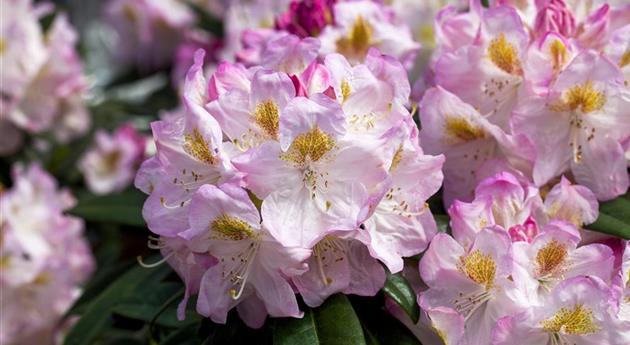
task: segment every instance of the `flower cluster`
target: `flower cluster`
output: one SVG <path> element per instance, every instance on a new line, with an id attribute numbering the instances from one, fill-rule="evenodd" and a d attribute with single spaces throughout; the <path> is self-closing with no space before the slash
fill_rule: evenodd
<path id="1" fill-rule="evenodd" d="M 124 124 L 118 128 L 111 135 L 102 129 L 96 132 L 93 146 L 86 152 L 79 163 L 79 167 L 85 178 L 88 187 L 94 194 L 105 194 L 122 190 L 130 185 L 140 164 L 144 160 L 147 149 L 147 139 L 136 131 L 132 124 Z"/>
<path id="2" fill-rule="evenodd" d="M 628 309 L 628 274 L 627 270 L 628 244 L 616 253 L 611 245 L 584 242 L 582 226 L 592 222 L 598 215 L 598 203 L 593 193 L 583 186 L 575 185 L 564 179 L 550 190 L 543 199 L 538 188 L 504 171 L 483 181 L 476 187 L 474 200 L 469 203 L 456 200 L 447 211 L 451 217 L 452 237 L 442 233 L 435 236 L 420 262 L 420 276 L 426 286 L 418 288 L 418 301 L 426 316 L 420 322 L 434 331 L 423 335 L 427 343 L 433 343 L 430 339 L 438 337 L 448 344 L 590 344 L 594 343 L 625 344 L 630 340 L 630 323 L 623 311 Z M 622 269 L 616 264 L 622 256 L 625 260 Z"/>
<path id="3" fill-rule="evenodd" d="M 267 315 L 301 317 L 295 296 L 296 290 L 310 307 L 319 305 L 331 294 L 339 292 L 373 296 L 384 284 L 385 272 L 379 260 L 393 273 L 403 268 L 403 258 L 422 252 L 436 232 L 436 224 L 425 201 L 441 186 L 443 157 L 425 155 L 419 145 L 417 129 L 405 104 L 411 91 L 403 66 L 395 59 L 372 49 L 367 54 L 365 64 L 352 65 L 343 55 L 330 54 L 321 59 L 312 56 L 304 61 L 305 68 L 293 74 L 259 66 L 250 68 L 227 62 L 220 65 L 207 82 L 203 75 L 203 52 L 198 52 L 184 87 L 184 114 L 151 124 L 158 154 L 143 163 L 136 179 L 136 186 L 149 194 L 142 212 L 151 231 L 160 237 L 151 240 L 150 247 L 159 248 L 187 285 L 186 297 L 180 306 L 181 317 L 189 294 L 198 293 L 197 311 L 217 322 L 225 322 L 228 311 L 235 306 L 245 322 L 252 327 L 260 327 Z M 277 65 L 286 66 L 292 55 L 277 61 Z M 312 38 L 306 38 L 297 44 L 308 43 Z"/>
<path id="4" fill-rule="evenodd" d="M 59 190 L 55 180 L 34 163 L 28 167 L 15 166 L 13 172 L 13 187 L 0 193 L 0 286 L 1 294 L 0 343 L 7 344 L 51 343 L 63 325 L 58 325 L 61 317 L 78 297 L 80 293 L 80 285 L 88 278 L 94 267 L 94 262 L 87 242 L 83 235 L 83 220 L 64 215 L 63 211 L 73 206 L 75 202 L 71 194 L 66 190 Z"/>
<path id="5" fill-rule="evenodd" d="M 5 155 L 15 152 L 22 144 L 22 130 L 31 133 L 40 133 L 50 131 L 58 140 L 65 142 L 86 132 L 89 126 L 90 118 L 83 101 L 87 88 L 87 83 L 82 71 L 82 65 L 74 46 L 78 37 L 64 14 L 57 14 L 45 33 L 39 25 L 40 18 L 52 11 L 51 6 L 41 5 L 34 7 L 29 0 L 10 0 L 6 5 L 12 11 L 1 11 L 0 44 L 0 94 L 0 113 L 2 117 L 0 121 L 0 129 L 2 136 L 0 143 L 0 154 Z"/>
<path id="6" fill-rule="evenodd" d="M 428 89 L 420 103 L 421 138 L 428 153 L 445 153 L 445 200 L 448 206 L 454 199 L 471 200 L 473 190 L 478 182 L 498 171 L 507 170 L 519 172 L 532 179 L 538 188 L 554 182 L 564 173 L 593 191 L 599 200 L 608 200 L 625 193 L 629 185 L 627 155 L 630 141 L 629 78 L 630 27 L 628 20 L 630 9 L 627 5 L 615 8 L 607 4 L 596 7 L 570 5 L 561 0 L 547 0 L 514 7 L 501 1 L 487 9 L 472 0 L 469 12 L 460 12 L 453 7 L 447 7 L 437 14 L 435 28 L 437 44 L 431 63 L 434 88 Z"/>

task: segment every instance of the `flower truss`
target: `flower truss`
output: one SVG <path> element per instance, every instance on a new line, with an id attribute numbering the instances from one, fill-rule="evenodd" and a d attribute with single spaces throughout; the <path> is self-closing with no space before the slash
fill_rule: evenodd
<path id="1" fill-rule="evenodd" d="M 87 280 L 94 268 L 94 261 L 87 241 L 83 236 L 84 224 L 81 219 L 62 214 L 76 203 L 69 191 L 57 188 L 57 182 L 36 163 L 27 167 L 19 165 L 13 167 L 13 187 L 0 193 L 0 227 L 2 234 L 0 245 L 0 287 L 1 293 L 0 343 L 52 343 L 56 336 L 63 331 L 64 325 L 59 325 L 62 316 L 79 296 L 81 291 L 80 285 Z"/>
<path id="2" fill-rule="evenodd" d="M 190 293 L 198 293 L 197 311 L 217 322 L 225 322 L 228 311 L 235 306 L 245 323 L 260 328 L 267 315 L 301 317 L 295 296 L 296 291 L 310 307 L 320 305 L 329 295 L 340 292 L 372 296 L 384 285 L 385 271 L 379 260 L 392 272 L 401 271 L 404 257 L 422 253 L 436 232 L 436 224 L 425 202 L 441 186 L 443 157 L 425 155 L 419 145 L 417 129 L 405 104 L 410 92 L 404 68 L 398 61 L 375 50 L 368 51 L 364 63 L 352 65 L 344 56 L 334 53 L 318 58 L 319 53 L 310 54 L 312 38 L 290 37 L 287 47 L 298 53 L 271 56 L 269 66 L 291 66 L 292 73 L 261 66 L 247 68 L 240 64 L 223 62 L 208 80 L 203 76 L 203 52 L 199 51 L 187 76 L 183 94 L 185 109 L 182 114 L 151 124 L 158 154 L 143 163 L 135 184 L 150 195 L 142 211 L 151 231 L 160 236 L 153 245 L 162 249 L 176 268 L 193 265 L 196 269 L 178 269 Z"/>
<path id="3" fill-rule="evenodd" d="M 77 34 L 64 14 L 58 14 L 45 33 L 39 25 L 39 20 L 53 10 L 49 5 L 33 5 L 30 0 L 10 0 L 2 6 L 10 7 L 11 11 L 1 11 L 0 44 L 1 84 L 0 113 L 3 117 L 0 121 L 0 129 L 2 136 L 0 143 L 0 154 L 5 155 L 13 153 L 21 147 L 23 139 L 23 132 L 34 134 L 50 131 L 56 139 L 62 142 L 66 142 L 83 134 L 89 129 L 90 118 L 83 100 L 88 87 L 86 78 L 82 71 L 82 63 L 76 50 Z"/>
<path id="4" fill-rule="evenodd" d="M 186 283 L 186 294 L 178 309 L 182 319 L 190 295 L 197 294 L 197 312 L 221 324 L 233 307 L 248 326 L 260 328 L 268 317 L 302 317 L 296 294 L 310 307 L 319 306 L 334 293 L 374 296 L 383 286 L 387 272 L 410 274 L 403 258 L 421 254 L 415 287 L 422 313 L 417 325 L 403 320 L 425 344 L 623 344 L 630 343 L 628 242 L 602 243 L 585 227 L 597 220 L 599 202 L 614 198 L 628 191 L 628 149 L 630 145 L 630 90 L 628 86 L 629 6 L 604 5 L 591 7 L 558 0 L 527 2 L 498 1 L 485 7 L 478 1 L 458 2 L 438 10 L 441 2 L 412 7 L 423 15 L 413 18 L 404 10 L 406 1 L 291 1 L 275 7 L 263 1 L 212 9 L 218 13 L 249 12 L 247 23 L 234 21 L 224 44 L 233 62 L 214 63 L 198 50 L 181 89 L 183 108 L 151 126 L 158 153 L 142 163 L 134 184 L 148 195 L 142 214 L 154 235 L 150 242 Z M 443 201 L 450 218 L 450 233 L 440 233 L 426 201 L 443 186 Z M 418 106 L 411 103 L 410 79 L 415 80 L 414 95 Z M 432 27 L 420 20 L 436 16 Z M 420 41 L 429 49 L 418 56 Z M 417 108 L 421 130 L 412 118 Z"/>

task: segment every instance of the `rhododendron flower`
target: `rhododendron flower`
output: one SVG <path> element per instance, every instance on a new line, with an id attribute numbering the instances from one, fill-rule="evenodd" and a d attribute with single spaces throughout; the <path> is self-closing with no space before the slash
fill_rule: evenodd
<path id="1" fill-rule="evenodd" d="M 66 311 L 80 295 L 80 285 L 87 279 L 95 265 L 87 242 L 83 236 L 83 223 L 80 219 L 64 215 L 63 212 L 73 206 L 75 201 L 68 191 L 58 189 L 56 181 L 37 165 L 33 164 L 28 167 L 15 166 L 13 172 L 14 186 L 0 195 L 0 209 L 3 240 L 0 244 L 0 288 L 2 292 L 0 307 L 3 316 L 0 320 L 0 342 L 4 344 L 31 343 L 35 338 L 43 342 L 51 342 L 60 330 L 59 322 Z"/>
<path id="2" fill-rule="evenodd" d="M 431 154 L 445 153 L 446 159 L 444 168 L 445 176 L 445 204 L 449 206 L 453 199 L 471 200 L 475 185 L 484 177 L 484 167 L 490 165 L 497 165 L 497 160 L 510 163 L 528 172 L 532 152 L 527 152 L 530 145 L 523 137 L 514 137 L 506 135 L 500 128 L 492 124 L 472 106 L 465 103 L 456 96 L 440 87 L 436 87 L 427 91 L 419 107 L 420 117 L 423 129 L 420 133 L 420 137 L 425 149 Z"/>
<path id="3" fill-rule="evenodd" d="M 470 104 L 474 107 L 493 124 L 507 130 L 511 110 L 518 98 L 523 82 L 523 62 L 527 51 L 528 41 L 528 36 L 521 20 L 514 8 L 506 6 L 499 6 L 484 11 L 482 15 L 478 34 L 474 41 L 467 45 L 461 46 L 454 51 L 442 54 L 435 64 L 435 80 L 436 84 L 455 94 L 465 102 Z"/>
<path id="4" fill-rule="evenodd" d="M 424 309 L 443 307 L 451 308 L 461 314 L 465 322 L 465 340 L 470 344 L 486 344 L 490 342 L 492 329 L 499 318 L 516 312 L 525 305 L 525 300 L 516 288 L 517 282 L 514 281 L 511 241 L 505 230 L 499 227 L 488 227 L 478 233 L 471 247 L 466 249 L 449 236 L 441 233 L 435 236 L 420 262 L 420 275 L 429 288 L 418 295 L 419 305 Z"/>
<path id="5" fill-rule="evenodd" d="M 627 89 L 623 87 L 623 78 L 618 68 L 607 59 L 592 51 L 585 51 L 577 56 L 552 84 L 548 96 L 530 98 L 521 102 L 512 119 L 513 132 L 527 135 L 536 148 L 536 159 L 533 171 L 533 180 L 538 185 L 544 184 L 553 178 L 569 170 L 573 173 L 577 182 L 591 189 L 600 200 L 610 199 L 625 192 L 630 185 L 622 147 L 620 141 L 630 136 L 630 113 L 625 110 L 628 105 Z"/>
<path id="6" fill-rule="evenodd" d="M 82 99 L 86 93 L 87 83 L 82 72 L 82 65 L 75 47 L 77 35 L 64 14 L 58 14 L 45 35 L 39 26 L 38 16 L 46 12 L 44 7 L 32 8 L 30 1 L 14 1 L 16 12 L 6 13 L 7 18 L 3 22 L 2 45 L 3 49 L 2 60 L 3 67 L 0 76 L 3 94 L 1 108 L 3 119 L 8 119 L 16 126 L 30 133 L 40 133 L 49 130 L 56 139 L 65 142 L 88 130 L 90 119 Z M 23 56 L 28 56 L 28 60 L 24 60 Z"/>
<path id="7" fill-rule="evenodd" d="M 343 234 L 339 237 L 334 233 L 328 233 L 312 247 L 312 255 L 306 262 L 310 268 L 307 272 L 292 278 L 294 284 L 307 305 L 314 307 L 321 305 L 327 297 L 335 293 L 353 294 L 367 296 L 374 296 L 383 286 L 385 282 L 385 272 L 381 264 L 371 256 L 364 244 Z"/>
<path id="8" fill-rule="evenodd" d="M 326 26 L 318 37 L 322 43 L 321 53 L 326 54 L 337 52 L 343 55 L 355 64 L 363 61 L 370 47 L 376 47 L 384 53 L 394 57 L 403 63 L 405 67 L 410 68 L 420 45 L 414 41 L 409 28 L 386 7 L 370 1 L 353 1 L 351 2 L 338 2 L 333 7 L 334 25 Z"/>
<path id="9" fill-rule="evenodd" d="M 143 215 L 150 230 L 159 235 L 172 237 L 188 228 L 187 209 L 193 194 L 201 186 L 207 183 L 220 183 L 236 177 L 222 144 L 222 134 L 217 121 L 204 110 L 203 106 L 208 100 L 208 87 L 202 72 L 203 54 L 198 54 L 194 65 L 189 72 L 185 85 L 185 109 L 181 117 L 175 117 L 152 123 L 153 136 L 157 149 L 156 156 L 143 164 L 136 178 L 136 186 L 150 195 L 143 207 Z"/>
<path id="10" fill-rule="evenodd" d="M 383 188 L 381 197 L 368 200 L 368 206 L 371 211 L 363 222 L 367 235 L 364 240 L 373 256 L 381 260 L 391 272 L 397 272 L 403 269 L 403 257 L 415 255 L 425 250 L 429 242 L 438 230 L 435 221 L 425 201 L 438 190 L 443 179 L 441 168 L 445 157 L 425 155 L 419 145 L 415 124 L 407 122 L 402 122 L 399 127 L 394 127 L 383 137 L 386 147 L 388 167 L 391 182 Z"/>
<path id="11" fill-rule="evenodd" d="M 596 243 L 578 247 L 581 238 L 577 229 L 571 224 L 560 221 L 554 221 L 542 227 L 540 232 L 530 243 L 522 242 L 513 243 L 515 261 L 529 273 L 522 278 L 527 280 L 528 287 L 541 302 L 529 301 L 533 305 L 544 302 L 544 297 L 557 283 L 573 277 L 585 275 L 597 277 L 606 283 L 610 282 L 614 260 L 612 250 L 607 245 Z"/>
<path id="12" fill-rule="evenodd" d="M 139 164 L 144 157 L 146 148 L 146 139 L 135 130 L 129 123 L 120 127 L 111 135 L 104 131 L 100 130 L 95 135 L 95 144 L 92 149 L 88 150 L 80 162 L 79 167 L 86 179 L 86 183 L 91 191 L 98 194 L 104 194 L 116 191 L 120 191 L 127 187 L 132 181 Z"/>
<path id="13" fill-rule="evenodd" d="M 611 313 L 611 293 L 606 284 L 596 277 L 588 277 L 583 276 L 569 279 L 556 286 L 545 300 L 542 306 L 530 308 L 514 316 L 508 316 L 499 320 L 492 336 L 492 344 L 497 345 L 518 343 L 527 345 L 552 344 L 574 344 L 578 345 L 595 344 L 627 344 L 630 339 L 629 328 L 614 321 Z"/>
<path id="14" fill-rule="evenodd" d="M 200 294 L 197 304 L 197 310 L 203 315 L 208 316 L 215 322 L 225 323 L 228 310 L 236 306 L 245 322 L 254 327 L 261 327 L 266 315 L 302 317 L 293 290 L 285 277 L 302 273 L 305 267 L 300 263 L 310 255 L 310 250 L 295 247 L 281 246 L 265 229 L 265 225 L 261 223 L 259 212 L 250 199 L 246 191 L 235 185 L 225 184 L 218 187 L 210 185 L 203 185 L 193 197 L 190 208 L 189 218 L 191 229 L 180 235 L 188 240 L 192 250 L 201 253 L 210 252 L 219 262 L 207 270 L 201 281 Z"/>
<path id="15" fill-rule="evenodd" d="M 114 53 L 121 62 L 135 65 L 141 70 L 149 70 L 163 66 L 169 63 L 174 56 L 175 50 L 184 37 L 184 29 L 191 27 L 195 20 L 194 14 L 185 3 L 175 0 L 152 1 L 142 0 L 116 0 L 108 3 L 105 9 L 105 18 L 111 28 L 117 35 L 117 42 Z"/>
<path id="16" fill-rule="evenodd" d="M 512 235 L 526 229 L 520 229 L 524 226 L 527 227 L 527 222 L 533 222 L 533 235 L 538 232 L 536 220 L 542 220 L 542 200 L 537 189 L 531 185 L 522 183 L 514 175 L 504 172 L 485 179 L 475 188 L 475 199 L 469 204 L 456 199 L 448 210 L 451 220 L 454 238 L 466 248 L 470 245 L 478 232 L 486 226 L 493 225 L 498 225 L 507 231 Z"/>
<path id="17" fill-rule="evenodd" d="M 284 245 L 308 245 L 323 232 L 336 226 L 353 229 L 357 217 L 346 213 L 356 203 L 349 191 L 370 191 L 386 179 L 387 173 L 378 157 L 367 144 L 343 136 L 345 129 L 344 115 L 338 104 L 320 93 L 309 98 L 297 97 L 290 101 L 280 118 L 280 143 L 268 142 L 232 160 L 238 170 L 244 172 L 247 185 L 260 199 L 264 199 L 262 214 L 270 231 Z M 357 176 L 356 169 L 363 174 Z"/>

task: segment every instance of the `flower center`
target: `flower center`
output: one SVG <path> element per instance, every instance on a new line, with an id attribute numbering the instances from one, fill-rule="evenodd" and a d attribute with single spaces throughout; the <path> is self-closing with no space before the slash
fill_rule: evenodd
<path id="1" fill-rule="evenodd" d="M 521 70 L 520 61 L 518 57 L 518 52 L 514 45 L 513 45 L 506 39 L 505 34 L 501 33 L 499 36 L 491 41 L 488 47 L 488 54 L 490 59 L 497 67 L 510 74 L 520 74 Z"/>
<path id="2" fill-rule="evenodd" d="M 340 86 L 342 97 L 342 103 L 343 103 L 349 98 L 351 91 L 351 87 L 349 83 L 344 79 L 343 79 Z"/>
<path id="3" fill-rule="evenodd" d="M 212 238 L 215 239 L 230 240 L 237 241 L 247 239 L 252 239 L 256 238 L 256 234 L 253 228 L 246 222 L 236 217 L 224 214 L 217 218 L 209 225 L 212 232 Z"/>
<path id="4" fill-rule="evenodd" d="M 620 60 L 619 63 L 620 68 L 622 68 L 630 64 L 630 48 L 625 51 Z"/>
<path id="5" fill-rule="evenodd" d="M 370 24 L 360 15 L 355 21 L 347 37 L 340 38 L 336 43 L 337 51 L 349 58 L 360 60 L 365 56 L 371 44 L 373 30 Z"/>
<path id="6" fill-rule="evenodd" d="M 184 136 L 184 143 L 183 148 L 186 153 L 192 156 L 198 160 L 207 164 L 215 164 L 216 160 L 211 150 L 207 141 L 203 137 L 196 127 L 191 133 Z"/>
<path id="7" fill-rule="evenodd" d="M 258 104 L 255 109 L 254 116 L 254 120 L 259 127 L 272 139 L 277 139 L 278 135 L 279 127 L 279 113 L 278 108 L 275 102 L 271 100 L 267 100 Z"/>
<path id="8" fill-rule="evenodd" d="M 317 127 L 315 127 L 307 132 L 298 135 L 291 144 L 287 152 L 283 153 L 280 158 L 288 162 L 290 162 L 300 166 L 303 166 L 311 162 L 319 161 L 323 156 L 334 148 L 335 142 L 332 137 Z"/>
<path id="9" fill-rule="evenodd" d="M 542 326 L 545 331 L 552 333 L 563 333 L 573 335 L 583 335 L 597 332 L 600 328 L 594 323 L 592 311 L 580 304 L 576 304 L 572 309 L 566 308 L 561 308 L 552 318 L 542 321 Z"/>
<path id="10" fill-rule="evenodd" d="M 3 54 L 5 52 L 6 48 L 6 40 L 4 38 L 0 38 L 0 54 Z"/>
<path id="11" fill-rule="evenodd" d="M 483 129 L 475 125 L 470 122 L 465 118 L 461 117 L 454 117 L 450 116 L 446 118 L 445 123 L 446 134 L 457 142 L 467 142 L 472 140 L 485 138 L 485 133 Z"/>
<path id="12" fill-rule="evenodd" d="M 561 69 L 565 62 L 567 57 L 567 51 L 565 46 L 562 41 L 556 39 L 551 43 L 550 47 L 549 47 L 553 62 L 553 68 L 557 73 Z"/>
<path id="13" fill-rule="evenodd" d="M 394 154 L 392 158 L 391 164 L 389 169 L 389 173 L 395 170 L 400 164 L 403 158 L 403 149 L 402 144 L 400 144 Z"/>
<path id="14" fill-rule="evenodd" d="M 493 287 L 496 273 L 496 263 L 490 255 L 484 254 L 479 250 L 475 250 L 465 257 L 460 258 L 460 268 L 470 279 L 479 284 L 485 286 L 486 290 L 488 290 Z"/>
<path id="15" fill-rule="evenodd" d="M 547 276 L 555 273 L 562 268 L 562 266 L 568 254 L 566 247 L 562 244 L 555 240 L 553 240 L 541 248 L 536 255 L 537 271 L 537 276 Z"/>
<path id="16" fill-rule="evenodd" d="M 602 109 L 606 102 L 606 97 L 604 92 L 596 90 L 591 81 L 588 81 L 581 85 L 576 85 L 568 89 L 564 94 L 560 102 L 551 106 L 551 109 L 555 111 L 580 111 L 583 113 L 590 113 L 590 112 Z"/>

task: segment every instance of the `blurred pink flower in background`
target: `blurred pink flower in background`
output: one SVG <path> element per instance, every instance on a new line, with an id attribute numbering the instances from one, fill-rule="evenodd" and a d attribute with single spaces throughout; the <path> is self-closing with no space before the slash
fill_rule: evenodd
<path id="1" fill-rule="evenodd" d="M 79 296 L 81 291 L 80 285 L 84 283 L 94 269 L 94 261 L 87 240 L 83 237 L 84 225 L 81 219 L 65 215 L 64 211 L 74 206 L 75 200 L 66 189 L 58 189 L 56 181 L 36 164 L 25 167 L 18 165 L 13 167 L 13 187 L 0 193 L 0 225 L 3 239 L 0 243 L 0 287 L 2 291 L 0 304 L 2 316 L 0 320 L 0 342 L 4 344 L 28 343 L 37 339 L 42 342 L 52 342 L 57 332 L 61 331 L 59 321 L 67 310 Z"/>

